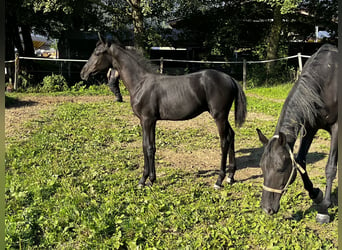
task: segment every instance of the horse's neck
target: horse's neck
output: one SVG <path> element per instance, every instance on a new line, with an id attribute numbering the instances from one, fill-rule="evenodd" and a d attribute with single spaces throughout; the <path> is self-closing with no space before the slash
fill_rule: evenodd
<path id="1" fill-rule="evenodd" d="M 298 121 L 290 118 L 294 116 L 290 115 L 291 110 L 288 106 L 282 109 L 280 117 L 279 117 L 275 132 L 276 136 L 280 132 L 284 133 L 286 136 L 287 143 L 288 143 L 291 149 L 293 149 L 296 140 L 298 136 L 298 134 L 300 130 L 303 125 L 301 121 Z"/>
<path id="2" fill-rule="evenodd" d="M 131 94 L 135 92 L 137 88 L 140 88 L 140 84 L 141 84 L 146 74 L 146 73 L 138 63 L 132 58 L 123 51 L 122 52 L 121 48 L 113 60 L 116 61 L 115 63 L 119 64 L 119 71 L 120 77 L 123 81 L 126 87 L 130 93 Z"/>

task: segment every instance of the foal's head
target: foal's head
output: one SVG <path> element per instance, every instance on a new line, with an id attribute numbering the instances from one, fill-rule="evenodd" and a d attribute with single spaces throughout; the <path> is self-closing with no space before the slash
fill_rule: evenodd
<path id="1" fill-rule="evenodd" d="M 274 136 L 269 140 L 265 137 L 259 129 L 257 129 L 260 141 L 265 145 L 264 152 L 261 158 L 260 163 L 262 170 L 264 178 L 261 206 L 266 213 L 271 214 L 277 213 L 279 209 L 280 203 L 280 199 L 282 195 L 286 190 L 288 186 L 295 180 L 296 174 L 296 170 L 295 163 L 292 152 L 290 148 L 287 143 L 286 138 L 284 134 L 280 132 L 279 135 Z"/>
<path id="2" fill-rule="evenodd" d="M 104 42 L 103 38 L 99 35 L 99 39 L 100 39 L 96 46 L 92 54 L 85 65 L 83 67 L 81 71 L 80 75 L 83 80 L 87 80 L 88 79 L 90 75 L 94 75 L 101 71 L 106 70 L 110 67 L 112 66 L 111 56 L 110 56 L 108 52 L 110 47 L 110 43 L 108 43 Z"/>

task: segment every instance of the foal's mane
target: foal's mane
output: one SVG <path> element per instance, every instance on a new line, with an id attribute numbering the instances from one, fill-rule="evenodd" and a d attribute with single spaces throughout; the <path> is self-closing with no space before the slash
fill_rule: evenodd
<path id="1" fill-rule="evenodd" d="M 137 50 L 133 47 L 126 47 L 116 44 L 114 44 L 118 47 L 129 57 L 135 61 L 143 70 L 149 73 L 153 73 L 154 74 L 158 72 L 158 68 L 153 64 L 146 58 Z"/>
<path id="2" fill-rule="evenodd" d="M 299 129 L 304 125 L 305 121 L 314 127 L 317 121 L 317 118 L 324 107 L 324 102 L 320 94 L 324 83 L 328 80 L 326 72 L 319 72 L 320 65 L 324 64 L 326 55 L 331 51 L 336 51 L 336 48 L 330 45 L 323 45 L 316 53 L 309 58 L 304 67 L 299 79 L 291 90 L 284 104 L 277 127 L 276 131 L 280 130 L 294 139 L 298 136 Z"/>

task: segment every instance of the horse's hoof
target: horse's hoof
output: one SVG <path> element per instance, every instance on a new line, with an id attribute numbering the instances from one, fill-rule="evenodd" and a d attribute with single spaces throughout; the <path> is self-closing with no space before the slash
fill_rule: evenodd
<path id="1" fill-rule="evenodd" d="M 229 184 L 233 184 L 235 182 L 234 178 L 227 177 L 227 183 Z"/>
<path id="2" fill-rule="evenodd" d="M 319 224 L 329 223 L 330 221 L 330 216 L 328 214 L 324 214 L 318 213 L 316 217 L 316 222 L 321 223 Z"/>
<path id="3" fill-rule="evenodd" d="M 319 189 L 318 188 L 318 193 L 317 197 L 313 199 L 314 203 L 316 204 L 320 204 L 323 200 L 323 192 Z"/>
<path id="4" fill-rule="evenodd" d="M 214 184 L 214 189 L 218 190 L 222 188 L 222 186 L 220 185 Z"/>
<path id="5" fill-rule="evenodd" d="M 145 187 L 145 184 L 143 184 L 139 183 L 138 185 L 138 189 L 141 189 Z"/>

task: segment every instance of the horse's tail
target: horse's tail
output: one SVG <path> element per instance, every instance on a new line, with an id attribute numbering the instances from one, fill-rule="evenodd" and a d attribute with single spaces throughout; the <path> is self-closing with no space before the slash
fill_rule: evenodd
<path id="1" fill-rule="evenodd" d="M 232 80 L 235 84 L 236 88 L 235 105 L 235 124 L 240 128 L 245 121 L 247 113 L 247 103 L 245 94 L 241 86 L 236 80 L 232 78 Z"/>

